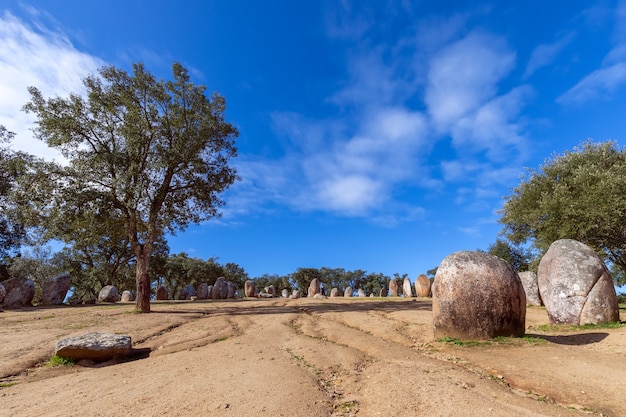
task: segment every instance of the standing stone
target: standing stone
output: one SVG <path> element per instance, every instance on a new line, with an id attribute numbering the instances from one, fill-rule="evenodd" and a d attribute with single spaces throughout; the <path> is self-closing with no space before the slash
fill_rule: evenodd
<path id="1" fill-rule="evenodd" d="M 231 281 L 226 281 L 227 287 L 227 294 L 226 298 L 229 299 L 234 299 L 237 289 L 237 284 Z"/>
<path id="2" fill-rule="evenodd" d="M 15 277 L 4 281 L 2 283 L 6 293 L 4 300 L 4 307 L 9 309 L 16 308 L 27 307 L 32 306 L 32 301 L 35 293 L 34 282 L 29 279 Z"/>
<path id="3" fill-rule="evenodd" d="M 227 282 L 225 278 L 223 277 L 219 277 L 213 286 L 212 293 L 212 298 L 215 299 L 226 299 L 228 296 L 229 291 Z"/>
<path id="4" fill-rule="evenodd" d="M 167 300 L 169 296 L 167 288 L 165 286 L 161 286 L 157 289 L 156 296 L 156 300 Z"/>
<path id="5" fill-rule="evenodd" d="M 288 289 L 283 289 L 281 293 L 282 294 L 282 298 L 289 298 L 290 294 Z"/>
<path id="6" fill-rule="evenodd" d="M 271 298 L 275 297 L 276 293 L 276 289 L 275 288 L 273 285 L 271 285 L 264 288 L 264 292 L 270 296 Z"/>
<path id="7" fill-rule="evenodd" d="M 398 280 L 394 278 L 391 278 L 389 284 L 389 296 L 392 297 L 396 297 L 398 296 L 399 286 Z"/>
<path id="8" fill-rule="evenodd" d="M 122 292 L 121 298 L 121 302 L 130 302 L 134 301 L 134 297 L 131 291 L 127 290 L 126 290 Z"/>
<path id="9" fill-rule="evenodd" d="M 347 287 L 344 292 L 344 297 L 353 297 L 353 291 L 352 287 Z"/>
<path id="10" fill-rule="evenodd" d="M 539 263 L 538 273 L 538 284 L 541 297 L 548 313 L 550 324 L 568 324 L 572 325 L 601 324 L 619 321 L 619 307 L 612 277 L 604 263 L 590 247 L 580 242 L 568 239 L 554 241 Z"/>
<path id="11" fill-rule="evenodd" d="M 119 301 L 119 293 L 117 287 L 111 285 L 107 285 L 100 290 L 98 297 L 98 302 L 109 302 L 113 303 Z"/>
<path id="12" fill-rule="evenodd" d="M 340 296 L 339 295 L 339 290 L 335 287 L 331 289 L 330 297 L 332 298 Z"/>
<path id="13" fill-rule="evenodd" d="M 416 293 L 417 297 L 431 297 L 431 282 L 426 275 L 420 274 L 416 280 L 415 285 Z"/>
<path id="14" fill-rule="evenodd" d="M 63 303 L 71 285 L 71 278 L 69 274 L 62 274 L 45 280 L 42 286 L 42 305 L 59 305 Z"/>
<path id="15" fill-rule="evenodd" d="M 539 291 L 538 280 L 537 274 L 528 270 L 523 272 L 519 272 L 518 274 L 523 285 L 528 305 L 537 306 L 541 306 L 543 305 Z"/>
<path id="16" fill-rule="evenodd" d="M 408 277 L 405 277 L 403 283 L 403 294 L 405 298 L 409 298 L 413 297 L 412 290 L 412 286 L 410 281 Z"/>
<path id="17" fill-rule="evenodd" d="M 195 288 L 190 284 L 189 284 L 183 288 L 179 294 L 178 300 L 190 300 L 192 296 L 197 297 L 197 294 Z"/>
<path id="18" fill-rule="evenodd" d="M 208 284 L 204 282 L 199 284 L 197 292 L 197 299 L 205 300 L 209 298 L 208 285 Z"/>
<path id="19" fill-rule="evenodd" d="M 4 286 L 0 283 L 0 312 L 4 311 L 3 310 L 3 304 L 6 294 L 6 290 Z"/>
<path id="20" fill-rule="evenodd" d="M 255 282 L 251 280 L 247 280 L 244 284 L 244 293 L 245 297 L 250 298 L 256 297 L 257 295 L 257 291 Z"/>
<path id="21" fill-rule="evenodd" d="M 387 291 L 385 287 L 383 286 L 380 291 L 379 296 L 380 297 L 387 297 Z"/>
<path id="22" fill-rule="evenodd" d="M 85 359 L 99 362 L 109 360 L 116 357 L 127 355 L 131 350 L 132 345 L 130 336 L 105 333 L 88 333 L 81 336 L 70 337 L 57 341 L 55 349 L 55 354 L 60 357 L 65 358 L 69 358 L 77 361 Z"/>
<path id="23" fill-rule="evenodd" d="M 364 290 L 359 288 L 357 292 L 358 293 L 358 297 L 367 297 L 367 296 Z"/>
<path id="24" fill-rule="evenodd" d="M 522 336 L 525 331 L 526 298 L 520 279 L 509 263 L 495 256 L 482 252 L 461 251 L 450 255 L 443 260 L 437 271 L 433 291 L 433 299 L 432 303 L 434 334 L 436 339 L 450 337 L 465 340 L 489 339 L 499 336 Z"/>
<path id="25" fill-rule="evenodd" d="M 310 283 L 308 291 L 308 297 L 313 297 L 317 294 L 320 293 L 320 286 L 318 278 L 314 278 Z"/>
<path id="26" fill-rule="evenodd" d="M 299 299 L 301 296 L 301 292 L 298 290 L 294 289 L 292 292 L 292 293 L 289 298 L 292 299 Z"/>

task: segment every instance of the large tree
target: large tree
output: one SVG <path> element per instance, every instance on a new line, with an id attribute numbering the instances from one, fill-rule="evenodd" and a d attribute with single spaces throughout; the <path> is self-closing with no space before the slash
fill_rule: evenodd
<path id="1" fill-rule="evenodd" d="M 518 244 L 530 241 L 542 254 L 554 240 L 566 238 L 575 239 L 587 244 L 623 271 L 626 271 L 626 151 L 613 142 L 596 143 L 588 141 L 573 150 L 554 156 L 543 164 L 539 170 L 531 170 L 521 183 L 505 201 L 500 221 L 504 226 L 504 232 L 513 243 Z"/>
<path id="2" fill-rule="evenodd" d="M 205 94 L 205 87 L 191 83 L 188 71 L 176 62 L 172 67 L 173 80 L 158 80 L 140 64 L 134 64 L 132 74 L 111 66 L 102 68 L 98 75 L 85 78 L 86 96 L 71 94 L 66 98 L 44 98 L 38 89 L 30 86 L 31 101 L 23 108 L 37 116 L 35 134 L 50 146 L 59 149 L 69 162 L 63 166 L 54 164 L 46 177 L 52 192 L 45 208 L 48 213 L 93 210 L 96 216 L 107 216 L 120 219 L 136 261 L 137 310 L 150 312 L 150 291 L 149 262 L 156 244 L 165 232 L 173 233 L 195 223 L 217 216 L 223 203 L 219 195 L 237 179 L 236 172 L 228 163 L 237 154 L 234 140 L 238 133 L 235 127 L 224 120 L 225 99 L 215 92 L 209 99 Z"/>
<path id="3" fill-rule="evenodd" d="M 0 125 L 0 282 L 9 277 L 6 268 L 8 265 L 7 261 L 8 257 L 18 252 L 21 244 L 25 236 L 24 229 L 21 223 L 14 218 L 10 213 L 14 212 L 15 205 L 10 198 L 10 194 L 15 186 L 16 178 L 20 175 L 22 164 L 27 156 L 24 154 L 14 152 L 6 145 L 14 138 L 14 133 L 7 130 L 4 126 Z"/>

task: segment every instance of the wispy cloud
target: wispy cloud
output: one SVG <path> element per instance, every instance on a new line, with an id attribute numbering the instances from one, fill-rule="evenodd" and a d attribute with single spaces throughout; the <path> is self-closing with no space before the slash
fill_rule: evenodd
<path id="1" fill-rule="evenodd" d="M 480 32 L 473 32 L 467 36 L 447 46 L 437 53 L 431 59 L 425 98 L 429 113 L 436 128 L 442 133 L 447 133 L 453 128 L 457 121 L 479 108 L 482 104 L 496 96 L 498 92 L 498 82 L 511 71 L 515 62 L 515 53 L 510 50 L 501 38 Z"/>
<path id="2" fill-rule="evenodd" d="M 579 104 L 593 100 L 610 98 L 614 94 L 626 84 L 626 1 L 621 0 L 614 11 L 614 34 L 615 44 L 611 51 L 606 55 L 601 67 L 593 71 L 582 79 L 557 99 L 558 103 L 566 105 Z"/>
<path id="3" fill-rule="evenodd" d="M 560 35 L 557 40 L 552 43 L 539 45 L 533 50 L 523 76 L 524 79 L 528 78 L 532 75 L 539 69 L 553 63 L 561 51 L 569 45 L 575 39 L 575 33 L 571 32 Z"/>
<path id="4" fill-rule="evenodd" d="M 295 113 L 288 108 L 278 110 L 271 114 L 272 130 L 282 146 L 280 156 L 242 155 L 234 162 L 243 180 L 227 192 L 228 207 L 224 212 L 225 221 L 236 221 L 237 216 L 268 213 L 286 209 L 302 212 L 324 212 L 339 216 L 362 217 L 381 225 L 390 226 L 428 216 L 418 198 L 398 198 L 399 194 L 439 192 L 446 187 L 454 188 L 458 203 L 465 207 L 489 207 L 503 181 L 516 175 L 526 152 L 526 140 L 521 110 L 533 93 L 530 87 L 519 85 L 503 89 L 502 84 L 516 65 L 516 55 L 503 37 L 481 30 L 468 30 L 468 17 L 462 14 L 446 19 L 451 23 L 442 30 L 441 19 L 431 19 L 432 25 L 418 25 L 388 41 L 367 37 L 372 23 L 367 13 L 353 17 L 347 1 L 342 15 L 334 17 L 328 36 L 351 45 L 347 54 L 347 78 L 325 99 L 330 115 L 321 118 Z M 5 11 L 0 23 L 0 123 L 17 132 L 19 140 L 32 141 L 27 150 L 41 155 L 47 152 L 39 142 L 32 140 L 28 128 L 33 122 L 18 109 L 28 101 L 26 86 L 35 85 L 47 96 L 82 91 L 81 79 L 104 64 L 97 58 L 78 51 L 63 33 L 27 24 Z M 458 155 L 441 159 L 432 153 L 442 141 Z"/>
<path id="5" fill-rule="evenodd" d="M 626 83 L 626 62 L 622 62 L 593 71 L 556 100 L 562 104 L 578 104 L 600 98 L 605 98 L 611 95 Z"/>
<path id="6" fill-rule="evenodd" d="M 6 10 L 0 17 L 0 123 L 8 129 L 17 133 L 15 141 L 20 143 L 18 148 L 46 158 L 62 159 L 61 155 L 34 138 L 29 129 L 33 126 L 33 118 L 20 110 L 29 99 L 27 87 L 36 86 L 45 96 L 66 95 L 70 92 L 80 93 L 83 89 L 81 79 L 95 71 L 104 64 L 100 59 L 77 50 L 63 33 L 47 29 L 37 18 L 36 11 L 32 10 L 35 24 L 27 24 Z"/>
<path id="7" fill-rule="evenodd" d="M 337 106 L 336 117 L 317 121 L 291 112 L 276 112 L 273 117 L 276 135 L 286 137 L 285 154 L 280 160 L 243 162 L 242 170 L 259 169 L 267 173 L 258 177 L 269 179 L 239 185 L 246 195 L 273 196 L 295 210 L 331 212 L 337 215 L 369 218 L 386 225 L 423 217 L 426 211 L 418 204 L 396 199 L 397 191 L 409 187 L 416 193 L 441 189 L 444 183 L 474 183 L 474 192 L 465 185 L 463 201 L 472 195 L 479 205 L 487 205 L 487 199 L 499 199 L 493 187 L 516 176 L 527 148 L 520 112 L 533 91 L 524 85 L 502 92 L 499 85 L 515 66 L 515 55 L 503 38 L 481 31 L 472 31 L 468 34 L 441 32 L 439 25 L 434 25 L 430 36 L 422 26 L 412 38 L 396 39 L 394 43 L 382 43 L 363 48 L 357 45 L 348 58 L 348 78 L 341 87 L 329 96 L 326 104 Z M 434 161 L 431 153 L 437 142 L 448 139 L 459 156 L 456 160 Z M 463 28 L 463 19 L 455 18 L 457 28 Z M 443 172 L 442 179 L 437 179 L 437 169 Z"/>

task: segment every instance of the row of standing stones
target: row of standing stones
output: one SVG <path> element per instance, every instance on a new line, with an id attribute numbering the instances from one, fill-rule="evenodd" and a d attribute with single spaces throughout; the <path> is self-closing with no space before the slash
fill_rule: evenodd
<path id="1" fill-rule="evenodd" d="M 231 299 L 235 298 L 237 287 L 236 283 L 227 280 L 223 277 L 219 277 L 213 285 L 209 285 L 206 283 L 199 284 L 197 290 L 194 286 L 190 284 L 182 288 L 178 295 L 178 300 L 196 300 L 219 299 Z M 118 289 L 114 286 L 105 286 L 100 291 L 98 297 L 98 302 L 118 302 L 116 301 L 129 302 L 134 301 L 134 296 L 132 292 L 127 290 L 120 295 Z M 166 287 L 160 286 L 156 292 L 156 300 L 169 300 L 169 293 Z"/>
<path id="2" fill-rule="evenodd" d="M 465 251 L 453 253 L 444 259 L 438 268 L 433 287 L 425 276 L 420 276 L 416 283 L 416 292 L 418 296 L 432 290 L 433 330 L 436 338 L 450 337 L 467 340 L 489 339 L 499 336 L 522 336 L 525 332 L 526 303 L 538 305 L 544 304 L 548 313 L 550 324 L 566 324 L 571 325 L 602 324 L 619 321 L 619 307 L 611 275 L 604 263 L 591 248 L 576 240 L 564 239 L 554 242 L 541 260 L 537 274 L 527 273 L 517 274 L 506 261 L 486 253 Z M 34 286 L 30 280 L 9 280 L 0 284 L 0 303 L 20 299 L 19 303 L 31 302 L 34 292 Z M 216 299 L 232 298 L 236 289 L 235 284 L 219 277 L 214 286 L 200 287 L 197 294 L 193 287 L 184 289 L 181 293 L 187 299 L 206 295 Z M 275 297 L 274 288 L 269 287 L 258 293 L 253 281 L 246 281 L 244 290 L 246 297 Z M 94 340 L 104 340 L 111 345 L 114 353 L 119 347 L 104 335 L 89 334 L 84 336 L 87 346 L 106 353 Z M 319 282 L 314 279 L 309 289 L 308 296 L 323 297 Z M 393 279 L 390 283 L 389 296 L 397 295 L 399 283 Z M 165 288 L 161 287 L 157 293 L 157 299 L 167 299 Z M 107 289 L 113 302 L 119 299 L 116 289 Z M 62 276 L 55 280 L 64 287 L 70 278 Z M 301 295 L 296 291 L 290 295 L 283 292 L 284 297 L 297 298 Z M 348 288 L 343 295 L 349 297 L 353 295 L 352 289 Z M 411 290 L 410 284 L 403 288 L 405 294 L 410 294 Z M 129 342 L 125 337 L 121 339 L 126 351 Z M 339 295 L 334 288 L 330 297 Z M 359 291 L 359 296 L 365 296 L 365 292 Z M 62 346 L 65 342 L 59 341 L 58 346 Z M 100 301 L 106 301 L 106 297 L 102 296 Z"/>
<path id="3" fill-rule="evenodd" d="M 260 291 L 257 289 L 254 281 L 248 279 L 244 286 L 244 294 L 246 298 L 272 298 L 278 296 L 277 292 L 273 285 L 266 287 Z M 420 275 L 415 283 L 415 294 L 419 297 L 430 297 L 432 293 L 431 290 L 431 283 L 426 275 Z M 377 296 L 382 297 L 390 296 L 395 297 L 399 295 L 400 283 L 395 279 L 391 279 L 389 286 L 389 293 L 385 287 L 381 289 L 378 294 L 371 293 L 369 297 L 373 297 Z M 326 296 L 322 286 L 318 279 L 314 278 L 310 283 L 307 294 L 308 298 L 321 298 Z M 351 287 L 347 287 L 342 294 L 338 288 L 332 288 L 329 295 L 331 298 L 343 296 L 344 297 L 354 297 L 355 290 Z M 410 280 L 405 278 L 402 285 L 403 293 L 405 297 L 412 297 L 414 293 Z M 290 293 L 288 289 L 283 289 L 280 294 L 284 298 L 296 299 L 302 297 L 300 290 L 294 290 Z M 367 295 L 363 289 L 358 289 L 356 292 L 358 297 L 367 297 Z"/>

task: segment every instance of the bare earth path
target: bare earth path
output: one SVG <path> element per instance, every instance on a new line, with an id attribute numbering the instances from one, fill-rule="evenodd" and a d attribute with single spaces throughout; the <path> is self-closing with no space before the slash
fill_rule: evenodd
<path id="1" fill-rule="evenodd" d="M 566 331 L 542 328 L 548 321 L 545 309 L 528 308 L 526 339 L 508 339 L 472 346 L 433 340 L 430 299 L 337 299 L 321 300 L 255 300 L 153 303 L 153 314 L 133 314 L 131 304 L 29 309 L 0 313 L 0 417 L 89 415 L 94 416 L 394 416 L 626 416 L 626 328 Z M 136 360 L 90 367 L 52 367 L 44 365 L 53 354 L 55 341 L 64 337 L 91 331 L 105 331 L 132 335 L 134 348 L 151 352 Z"/>

